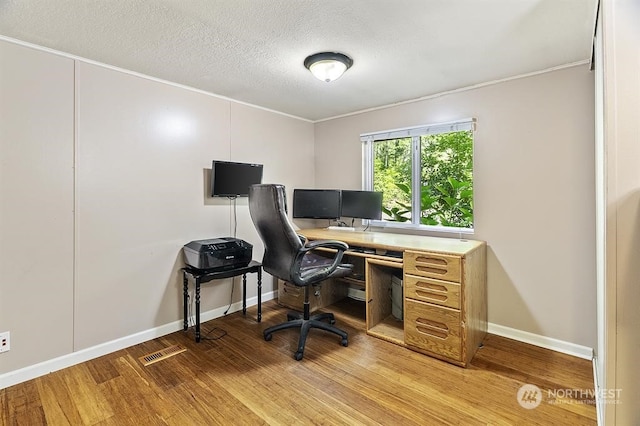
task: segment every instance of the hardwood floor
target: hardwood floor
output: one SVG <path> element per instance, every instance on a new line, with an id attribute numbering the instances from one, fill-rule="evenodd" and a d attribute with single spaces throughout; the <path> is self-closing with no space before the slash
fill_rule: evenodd
<path id="1" fill-rule="evenodd" d="M 239 312 L 204 323 L 202 329 L 223 337 L 195 344 L 192 332 L 178 332 L 95 359 L 0 391 L 0 425 L 137 425 L 158 424 L 187 425 L 310 425 L 444 425 L 449 424 L 534 425 L 595 425 L 596 412 L 592 401 L 566 399 L 567 389 L 593 390 L 591 362 L 492 335 L 488 335 L 469 368 L 463 369 L 366 335 L 364 328 L 364 308 L 358 301 L 342 302 L 328 309 L 336 314 L 337 324 L 349 333 L 349 347 L 341 347 L 337 336 L 317 330 L 310 332 L 303 361 L 293 360 L 298 334 L 292 330 L 275 333 L 271 342 L 262 340 L 261 330 L 285 319 L 285 309 L 271 301 L 263 304 L 263 322 L 255 323 L 256 307 L 250 308 L 246 318 Z M 542 401 L 537 408 L 525 409 L 518 403 L 517 392 L 523 384 L 537 385 L 542 391 Z M 138 358 L 177 343 L 187 351 L 145 367 Z M 548 390 L 554 391 L 565 398 L 549 398 Z"/>

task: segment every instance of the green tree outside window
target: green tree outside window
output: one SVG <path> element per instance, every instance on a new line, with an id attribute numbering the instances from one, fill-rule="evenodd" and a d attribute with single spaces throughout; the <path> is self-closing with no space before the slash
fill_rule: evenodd
<path id="1" fill-rule="evenodd" d="M 419 136 L 419 160 L 420 192 L 420 201 L 419 224 L 427 225 L 462 228 L 473 228 L 473 132 L 465 130 Z M 412 137 L 396 139 L 380 140 L 373 143 L 373 190 L 383 192 L 383 206 L 384 220 L 399 222 L 412 222 L 412 209 L 412 166 L 413 160 Z"/>

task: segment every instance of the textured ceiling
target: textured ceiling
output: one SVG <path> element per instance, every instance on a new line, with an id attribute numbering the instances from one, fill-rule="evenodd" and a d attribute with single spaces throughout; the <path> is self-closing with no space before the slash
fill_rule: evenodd
<path id="1" fill-rule="evenodd" d="M 595 0 L 91 0 L 0 0 L 0 35 L 43 46 L 106 64 L 189 86 L 219 95 L 315 121 L 326 118 L 427 96 L 473 85 L 589 60 L 595 17 Z M 340 51 L 352 57 L 355 65 L 340 79 L 329 84 L 316 80 L 303 66 L 304 57 L 320 51 Z"/>

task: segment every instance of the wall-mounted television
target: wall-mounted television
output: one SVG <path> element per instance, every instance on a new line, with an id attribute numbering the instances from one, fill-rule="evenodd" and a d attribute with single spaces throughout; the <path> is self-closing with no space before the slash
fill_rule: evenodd
<path id="1" fill-rule="evenodd" d="M 340 217 L 341 205 L 341 191 L 328 189 L 294 189 L 293 196 L 293 218 L 324 219 L 336 219 Z"/>
<path id="2" fill-rule="evenodd" d="M 247 197 L 249 192 L 249 187 L 254 184 L 260 184 L 262 180 L 263 168 L 262 164 L 247 163 L 213 160 L 212 164 L 211 179 L 211 195 L 214 197 Z"/>
<path id="3" fill-rule="evenodd" d="M 382 204 L 383 192 L 369 191 L 343 190 L 342 193 L 342 197 L 341 216 L 355 218 L 380 220 L 382 217 Z"/>

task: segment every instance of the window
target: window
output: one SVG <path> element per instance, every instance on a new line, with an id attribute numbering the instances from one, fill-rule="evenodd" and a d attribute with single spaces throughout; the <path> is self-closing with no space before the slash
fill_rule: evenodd
<path id="1" fill-rule="evenodd" d="M 440 230 L 469 231 L 473 229 L 473 142 L 474 118 L 461 121 L 378 132 L 360 135 L 364 148 L 365 190 L 383 191 L 383 220 L 369 222 L 375 226 L 393 226 L 430 227 Z"/>

